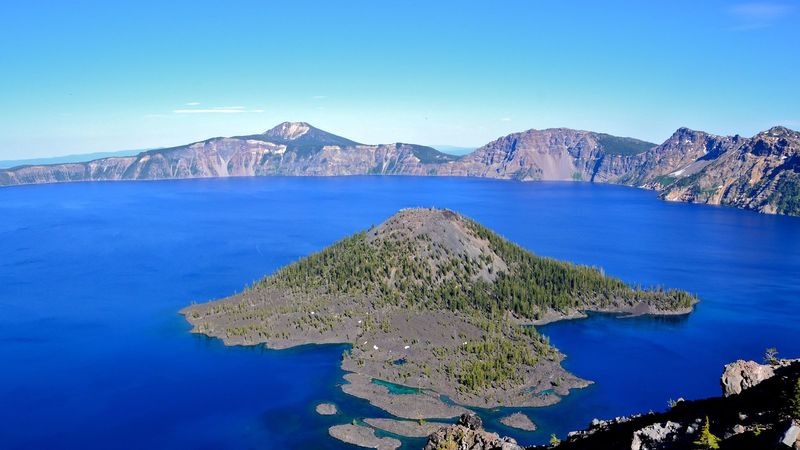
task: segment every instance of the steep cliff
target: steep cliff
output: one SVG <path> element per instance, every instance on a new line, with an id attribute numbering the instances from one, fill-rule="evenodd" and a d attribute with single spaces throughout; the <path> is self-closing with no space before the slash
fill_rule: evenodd
<path id="1" fill-rule="evenodd" d="M 531 130 L 506 136 L 490 143 L 457 161 L 437 166 L 436 173 L 440 175 L 469 176 L 524 180 L 579 180 L 627 185 L 656 190 L 666 200 L 733 206 L 768 213 L 800 215 L 800 133 L 781 127 L 775 127 L 751 138 L 720 136 L 681 128 L 659 146 L 629 138 L 622 138 L 585 131 L 566 129 Z"/>
<path id="2" fill-rule="evenodd" d="M 103 180 L 130 180 L 273 175 L 306 176 L 386 175 L 462 176 L 522 180 L 585 181 L 620 184 L 656 190 L 666 200 L 733 206 L 768 213 L 800 215 L 800 133 L 778 126 L 751 138 L 720 136 L 682 128 L 660 145 L 634 139 L 565 128 L 526 131 L 502 137 L 462 157 L 452 156 L 424 146 L 409 144 L 365 145 L 325 132 L 303 122 L 285 122 L 261 134 L 211 139 L 183 146 L 144 152 L 136 156 L 105 158 L 83 163 L 23 166 L 0 171 L 0 186 L 24 184 Z"/>
<path id="3" fill-rule="evenodd" d="M 505 136 L 482 147 L 455 162 L 438 167 L 437 174 L 524 180 L 537 180 L 590 181 L 608 182 L 628 173 L 633 167 L 628 163 L 634 155 L 644 152 L 656 145 L 630 138 L 622 138 L 593 132 L 560 128 L 541 130 L 530 130 Z"/>
<path id="4" fill-rule="evenodd" d="M 650 178 L 644 186 L 659 189 L 662 198 L 669 200 L 727 205 L 769 213 L 800 215 L 800 133 L 781 127 L 776 127 L 750 138 L 705 136 L 701 141 L 704 154 L 688 164 L 680 163 L 673 166 L 674 171 L 660 173 L 661 178 Z"/>
<path id="5" fill-rule="evenodd" d="M 432 175 L 437 165 L 457 159 L 429 147 L 400 143 L 385 145 L 365 145 L 322 131 L 302 122 L 285 122 L 261 134 L 226 138 L 214 138 L 182 146 L 148 151 L 132 157 L 105 158 L 83 163 L 25 166 L 0 171 L 0 186 L 7 185 L 65 182 L 74 181 L 173 179 L 237 176 L 298 175 L 322 176 L 339 175 L 387 174 Z"/>

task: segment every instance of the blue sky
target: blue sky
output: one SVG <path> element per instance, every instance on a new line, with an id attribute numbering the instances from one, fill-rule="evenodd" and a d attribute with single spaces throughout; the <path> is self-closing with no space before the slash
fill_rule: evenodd
<path id="1" fill-rule="evenodd" d="M 96 151 L 176 145 L 213 136 L 259 133 L 284 120 L 304 121 L 363 143 L 404 142 L 477 146 L 513 131 L 561 126 L 606 132 L 661 142 L 681 125 L 716 133 L 750 135 L 777 124 L 800 127 L 800 1 L 492 1 L 479 2 L 387 1 L 229 1 L 113 2 L 5 2 L 0 13 L 0 160 Z"/>

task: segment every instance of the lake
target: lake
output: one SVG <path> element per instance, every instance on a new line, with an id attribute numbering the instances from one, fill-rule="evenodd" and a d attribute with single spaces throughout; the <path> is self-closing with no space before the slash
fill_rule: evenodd
<path id="1" fill-rule="evenodd" d="M 541 428 L 533 434 L 506 428 L 497 421 L 506 411 L 480 411 L 489 428 L 530 444 L 586 426 L 592 418 L 666 409 L 669 399 L 717 396 L 722 365 L 739 358 L 761 360 L 765 348 L 776 346 L 784 357 L 800 357 L 800 218 L 772 216 L 726 208 L 663 202 L 652 191 L 584 183 L 526 183 L 475 179 L 395 177 L 290 178 L 276 177 L 41 185 L 0 189 L 0 444 L 4 448 L 293 448 L 354 449 L 327 436 L 327 427 L 365 417 L 388 417 L 385 413 L 341 392 L 339 358 L 346 346 L 309 346 L 283 351 L 223 346 L 219 341 L 192 334 L 178 311 L 183 306 L 224 296 L 286 264 L 389 217 L 400 208 L 419 206 L 448 207 L 471 217 L 538 254 L 596 266 L 631 283 L 668 286 L 695 292 L 702 301 L 690 317 L 617 319 L 603 314 L 540 328 L 567 356 L 565 368 L 597 383 L 553 407 L 525 410 Z M 331 417 L 317 416 L 313 407 L 322 400 L 337 403 L 342 414 Z M 405 440 L 406 448 L 421 448 L 423 440 Z"/>

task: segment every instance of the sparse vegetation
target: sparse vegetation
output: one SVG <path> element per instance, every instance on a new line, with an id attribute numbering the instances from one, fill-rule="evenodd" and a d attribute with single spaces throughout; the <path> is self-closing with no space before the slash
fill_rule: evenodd
<path id="1" fill-rule="evenodd" d="M 788 414 L 791 418 L 796 420 L 800 420 L 800 377 L 795 382 L 793 388 L 793 392 L 790 393 L 788 397 L 789 401 L 788 408 Z"/>
<path id="2" fill-rule="evenodd" d="M 776 183 L 775 189 L 769 200 L 770 203 L 774 204 L 778 213 L 790 215 L 800 215 L 800 172 L 796 171 L 788 171 L 780 177 Z M 796 170 L 800 169 L 800 162 L 796 156 L 794 162 Z"/>
<path id="3" fill-rule="evenodd" d="M 764 362 L 768 364 L 776 364 L 778 361 L 777 355 L 779 353 L 776 347 L 771 347 L 766 349 L 764 358 Z"/>
<path id="4" fill-rule="evenodd" d="M 699 435 L 698 440 L 694 442 L 695 446 L 699 449 L 704 450 L 712 450 L 719 449 L 719 438 L 713 434 L 710 430 L 710 422 L 708 417 L 706 417 L 705 424 L 701 429 Z"/>

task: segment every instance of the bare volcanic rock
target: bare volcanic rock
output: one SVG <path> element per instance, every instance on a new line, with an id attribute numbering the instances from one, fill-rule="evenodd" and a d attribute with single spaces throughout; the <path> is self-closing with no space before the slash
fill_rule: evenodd
<path id="1" fill-rule="evenodd" d="M 375 430 L 369 427 L 352 424 L 347 424 L 343 425 L 337 425 L 329 428 L 329 434 L 333 437 L 344 442 L 362 447 L 380 450 L 395 450 L 401 446 L 401 442 L 397 439 L 386 437 L 380 438 L 375 435 Z"/>
<path id="2" fill-rule="evenodd" d="M 500 422 L 507 426 L 518 429 L 526 431 L 535 431 L 537 428 L 534 422 L 526 415 L 520 412 L 517 412 L 512 414 L 501 419 Z"/>
<path id="3" fill-rule="evenodd" d="M 363 421 L 372 427 L 405 437 L 427 437 L 441 428 L 448 426 L 449 424 L 441 422 L 431 422 L 419 420 L 401 420 L 381 418 L 367 418 Z"/>
<path id="4" fill-rule="evenodd" d="M 515 440 L 507 437 L 501 438 L 495 433 L 491 433 L 484 430 L 480 419 L 474 415 L 463 415 L 458 424 L 443 428 L 430 435 L 424 450 L 433 450 L 448 449 L 459 450 L 463 449 L 476 450 L 524 450 L 518 445 Z"/>
<path id="5" fill-rule="evenodd" d="M 318 414 L 323 415 L 334 415 L 338 413 L 338 410 L 335 404 L 329 403 L 322 403 L 317 405 L 315 409 Z"/>
<path id="6" fill-rule="evenodd" d="M 635 432 L 634 433 L 630 449 L 633 450 L 643 450 L 656 449 L 675 444 L 679 437 L 679 432 L 681 428 L 680 424 L 675 422 L 667 421 L 668 422 L 649 425 Z"/>
<path id="7" fill-rule="evenodd" d="M 409 419 L 423 419 L 430 418 L 445 419 L 455 417 L 467 411 L 464 407 L 443 402 L 437 394 L 428 390 L 411 393 L 397 394 L 392 394 L 385 385 L 374 383 L 371 377 L 357 373 L 348 373 L 344 378 L 349 382 L 342 385 L 342 390 L 350 395 L 367 400 L 373 405 L 397 417 Z"/>
<path id="8" fill-rule="evenodd" d="M 726 365 L 721 380 L 724 395 L 727 396 L 735 394 L 739 394 L 744 390 L 754 386 L 771 377 L 775 374 L 772 366 L 759 364 L 754 361 L 737 360 L 737 361 Z"/>

